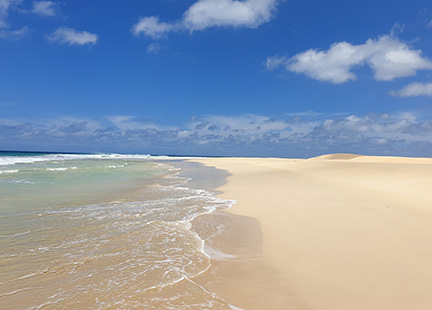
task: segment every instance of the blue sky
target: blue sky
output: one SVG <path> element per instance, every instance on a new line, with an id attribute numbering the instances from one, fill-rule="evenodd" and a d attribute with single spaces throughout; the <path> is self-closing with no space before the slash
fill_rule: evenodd
<path id="1" fill-rule="evenodd" d="M 424 0 L 405 1 L 397 0 L 363 1 L 249 0 L 245 1 L 217 0 L 31 1 L 23 0 L 0 0 L 0 149 L 39 150 L 83 152 L 128 152 L 170 154 L 306 157 L 335 152 L 387 155 L 432 156 L 432 2 Z"/>

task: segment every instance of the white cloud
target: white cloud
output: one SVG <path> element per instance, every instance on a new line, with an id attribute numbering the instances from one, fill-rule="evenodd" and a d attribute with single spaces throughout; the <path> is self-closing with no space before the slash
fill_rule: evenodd
<path id="1" fill-rule="evenodd" d="M 51 1 L 33 1 L 32 4 L 32 12 L 39 15 L 48 16 L 54 16 L 56 15 L 55 8 L 55 3 Z"/>
<path id="2" fill-rule="evenodd" d="M 382 81 L 390 81 L 396 78 L 411 76 L 415 75 L 418 70 L 432 70 L 432 62 L 426 58 L 422 56 L 422 51 L 411 49 L 408 45 L 400 41 L 397 37 L 386 35 L 376 39 L 369 39 L 364 44 L 358 45 L 353 45 L 347 42 L 341 42 L 333 44 L 327 51 L 320 51 L 313 49 L 300 53 L 290 58 L 282 56 L 267 57 L 266 66 L 270 71 L 282 65 L 287 71 L 306 74 L 309 77 L 317 80 L 329 82 L 336 84 L 344 83 L 356 79 L 356 75 L 352 71 L 354 67 L 359 66 L 366 65 L 372 68 L 374 72 L 374 79 Z"/>
<path id="3" fill-rule="evenodd" d="M 211 27 L 243 27 L 254 28 L 272 19 L 278 0 L 247 0 L 243 1 L 233 0 L 198 0 L 184 13 L 183 17 L 179 22 L 171 23 L 160 22 L 158 17 L 147 17 L 141 18 L 139 22 L 133 26 L 132 31 L 135 35 L 143 34 L 153 38 L 158 38 L 168 32 L 184 30 L 192 31 L 201 30 Z"/>
<path id="4" fill-rule="evenodd" d="M 60 27 L 49 36 L 48 38 L 50 41 L 64 43 L 72 45 L 96 44 L 98 40 L 98 35 L 94 34 L 84 31 L 79 32 L 74 29 L 70 28 Z"/>
<path id="5" fill-rule="evenodd" d="M 147 53 L 150 54 L 158 54 L 162 48 L 161 45 L 160 45 L 156 43 L 152 43 L 154 44 L 150 44 L 147 48 Z"/>
<path id="6" fill-rule="evenodd" d="M 428 59 L 421 56 L 422 52 L 419 50 L 414 50 L 398 39 L 390 36 L 383 36 L 377 41 L 369 39 L 364 47 L 364 52 L 366 60 L 375 72 L 375 79 L 379 80 L 388 81 L 401 77 L 414 76 L 417 70 L 428 70 L 432 69 L 432 62 Z"/>
<path id="7" fill-rule="evenodd" d="M 186 28 L 190 30 L 202 30 L 209 27 L 248 27 L 253 28 L 271 20 L 273 11 L 276 9 L 277 0 L 250 0 L 244 1 L 222 0 L 200 0 L 195 3 L 185 12 L 183 22 Z"/>
<path id="8" fill-rule="evenodd" d="M 159 17 L 145 17 L 140 19 L 138 23 L 133 26 L 132 31 L 135 35 L 139 35 L 139 34 L 143 33 L 147 36 L 154 38 L 159 38 L 167 32 L 174 31 L 178 28 L 177 25 L 161 22 L 159 21 Z"/>
<path id="9" fill-rule="evenodd" d="M 424 83 L 414 82 L 405 86 L 401 89 L 397 91 L 392 91 L 389 93 L 393 96 L 400 97 L 405 97 L 426 96 L 432 96 L 432 82 L 430 83 Z"/>

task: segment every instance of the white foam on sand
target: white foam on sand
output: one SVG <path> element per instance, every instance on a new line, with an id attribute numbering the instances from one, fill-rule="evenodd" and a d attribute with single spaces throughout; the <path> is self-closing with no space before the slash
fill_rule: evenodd
<path id="1" fill-rule="evenodd" d="M 0 174 L 10 174 L 19 172 L 19 170 L 0 170 Z"/>

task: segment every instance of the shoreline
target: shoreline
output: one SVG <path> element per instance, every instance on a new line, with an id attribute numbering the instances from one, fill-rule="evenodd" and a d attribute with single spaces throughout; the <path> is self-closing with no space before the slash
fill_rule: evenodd
<path id="1" fill-rule="evenodd" d="M 430 267 L 432 252 L 429 248 L 432 241 L 432 209 L 429 205 L 432 200 L 432 159 L 424 158 L 345 156 L 336 154 L 312 159 L 232 158 L 216 158 L 194 159 L 190 161 L 225 170 L 232 174 L 227 179 L 227 183 L 217 189 L 223 192 L 217 197 L 239 201 L 231 209 L 220 211 L 230 216 L 239 216 L 239 221 L 232 220 L 231 236 L 240 236 L 229 246 L 225 243 L 218 245 L 224 250 L 243 244 L 252 238 L 251 233 L 240 230 L 253 222 L 253 230 L 262 232 L 261 254 L 259 249 L 247 248 L 256 254 L 255 258 L 217 260 L 213 269 L 197 278 L 202 286 L 210 286 L 215 293 L 244 309 L 264 309 L 260 304 L 269 308 L 269 301 L 275 302 L 271 309 L 390 309 L 430 309 L 432 305 L 429 289 L 432 285 L 432 274 Z M 245 289 L 240 288 L 242 284 L 248 283 Z M 240 247 L 239 251 L 247 251 Z"/>
<path id="2" fill-rule="evenodd" d="M 192 229 L 204 242 L 204 252 L 210 259 L 210 266 L 198 275 L 188 279 L 201 287 L 229 305 L 229 309 L 239 310 L 286 309 L 293 305 L 292 297 L 274 268 L 263 260 L 263 251 L 262 234 L 259 222 L 252 217 L 234 214 L 229 211 L 236 205 L 236 201 L 232 206 L 225 209 L 218 209 L 210 213 L 201 215 L 192 220 Z M 183 170 L 179 175 L 189 179 L 187 184 L 188 188 L 203 189 L 212 193 L 219 198 L 224 192 L 217 190 L 227 184 L 227 179 L 232 175 L 225 170 L 208 166 L 193 160 L 170 162 L 170 164 Z M 228 201 L 233 199 L 221 198 Z"/>

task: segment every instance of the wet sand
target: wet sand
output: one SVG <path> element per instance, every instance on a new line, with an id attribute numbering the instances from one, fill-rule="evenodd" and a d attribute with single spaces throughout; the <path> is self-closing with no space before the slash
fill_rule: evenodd
<path id="1" fill-rule="evenodd" d="M 410 309 L 422 310 L 432 309 L 432 245 L 432 159 L 421 159 L 386 157 L 370 157 L 347 154 L 337 154 L 306 160 L 301 159 L 227 158 L 196 159 L 195 162 L 229 171 L 228 182 L 220 187 L 221 197 L 239 201 L 231 209 L 196 218 L 193 228 L 206 240 L 207 252 L 212 256 L 212 265 L 208 271 L 193 279 L 197 283 L 238 307 L 246 309 L 313 309 L 322 310 L 351 309 L 401 310 Z"/>

